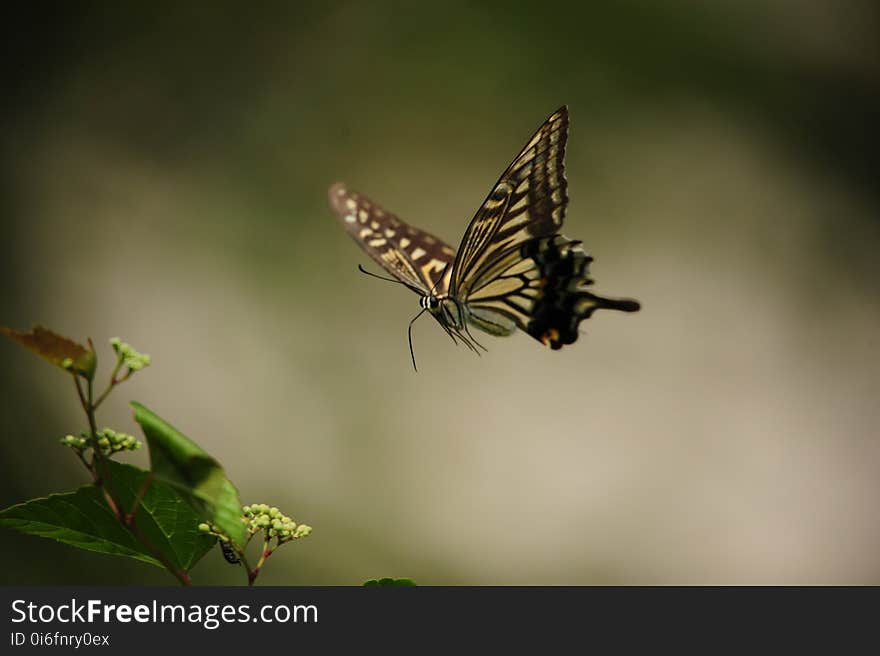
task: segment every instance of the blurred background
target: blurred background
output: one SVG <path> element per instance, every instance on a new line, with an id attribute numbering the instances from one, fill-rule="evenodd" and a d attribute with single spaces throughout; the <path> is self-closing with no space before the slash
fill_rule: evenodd
<path id="1" fill-rule="evenodd" d="M 665 3 L 278 3 L 245 15 L 237 3 L 69 3 L 30 7 L 4 23 L 0 293 L 0 323 L 22 329 L 41 323 L 80 341 L 92 336 L 100 354 L 99 378 L 109 375 L 109 338 L 118 335 L 153 357 L 153 365 L 117 391 L 99 414 L 99 423 L 139 435 L 126 401 L 139 399 L 223 461 L 244 502 L 267 502 L 315 528 L 311 537 L 281 550 L 261 576 L 262 584 L 356 584 L 376 576 L 409 576 L 424 584 L 880 583 L 880 348 L 880 240 L 877 131 L 880 102 L 880 12 L 871 0 L 679 0 Z M 455 245 L 495 179 L 545 117 L 565 102 L 572 112 L 567 164 L 571 202 L 564 232 L 592 252 L 597 293 L 637 297 L 644 305 L 639 314 L 600 313 L 582 325 L 578 344 L 553 353 L 525 335 L 481 339 L 491 350 L 480 359 L 453 344 L 429 318 L 414 326 L 419 373 L 411 371 L 405 326 L 419 308 L 416 295 L 357 273 L 365 258 L 326 206 L 326 189 L 338 179 Z M 85 484 L 85 474 L 57 438 L 83 427 L 81 412 L 67 377 L 11 342 L 0 342 L 0 507 Z M 174 583 L 163 571 L 4 530 L 2 584 Z M 241 584 L 244 577 L 214 550 L 192 572 L 198 584 Z M 145 451 L 128 459 L 145 466 Z"/>

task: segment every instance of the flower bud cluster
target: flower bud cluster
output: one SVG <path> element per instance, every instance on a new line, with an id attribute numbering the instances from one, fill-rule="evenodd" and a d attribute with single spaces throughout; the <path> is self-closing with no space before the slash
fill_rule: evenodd
<path id="1" fill-rule="evenodd" d="M 122 451 L 134 451 L 142 447 L 142 443 L 133 436 L 108 428 L 104 428 L 96 432 L 98 446 L 106 457 Z M 92 447 L 90 436 L 88 432 L 82 431 L 79 436 L 67 435 L 59 440 L 61 444 L 81 453 Z"/>
<path id="2" fill-rule="evenodd" d="M 124 365 L 132 372 L 137 371 L 151 364 L 151 359 L 149 355 L 139 353 L 129 344 L 120 340 L 117 336 L 110 340 L 111 345 Z"/>
<path id="3" fill-rule="evenodd" d="M 312 528 L 305 524 L 297 524 L 291 517 L 284 515 L 277 507 L 271 507 L 266 504 L 253 504 L 243 507 L 245 521 L 246 521 L 251 535 L 263 530 L 268 538 L 276 538 L 279 545 L 288 541 L 305 537 L 311 533 Z"/>

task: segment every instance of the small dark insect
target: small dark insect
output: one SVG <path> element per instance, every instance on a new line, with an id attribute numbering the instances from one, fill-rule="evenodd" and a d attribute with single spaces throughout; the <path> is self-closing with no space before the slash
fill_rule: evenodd
<path id="1" fill-rule="evenodd" d="M 461 340 L 470 350 L 486 349 L 471 336 L 470 325 L 495 336 L 507 336 L 520 329 L 554 350 L 577 340 L 579 324 L 599 308 L 633 313 L 641 307 L 636 300 L 607 298 L 590 293 L 589 265 L 592 259 L 577 242 L 560 234 L 568 201 L 564 164 L 569 118 L 565 105 L 550 116 L 503 173 L 468 225 L 457 252 L 438 238 L 412 226 L 339 182 L 329 189 L 329 201 L 349 235 L 375 261 L 395 278 L 381 278 L 402 284 L 420 295 L 421 312 L 409 323 L 409 342 L 412 355 L 412 323 L 427 310 L 454 341 Z"/>
<path id="2" fill-rule="evenodd" d="M 219 544 L 223 555 L 226 561 L 231 564 L 240 564 L 240 559 L 234 549 L 229 542 L 219 541 Z"/>

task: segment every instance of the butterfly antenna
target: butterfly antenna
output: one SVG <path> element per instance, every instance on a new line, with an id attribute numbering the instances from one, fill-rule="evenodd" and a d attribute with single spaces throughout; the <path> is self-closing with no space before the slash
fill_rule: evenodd
<path id="1" fill-rule="evenodd" d="M 359 271 L 369 276 L 385 281 L 401 284 L 418 294 L 423 294 L 423 290 L 405 281 L 379 275 L 366 270 L 362 265 L 358 265 Z"/>
<path id="2" fill-rule="evenodd" d="M 426 310 L 422 309 L 410 322 L 408 328 L 408 339 L 412 362 L 415 372 L 418 372 L 417 368 L 416 361 L 414 354 L 412 339 L 412 327 L 414 323 Z"/>
<path id="3" fill-rule="evenodd" d="M 358 267 L 359 271 L 369 276 L 382 280 L 399 284 L 405 284 L 403 281 L 397 280 L 393 278 L 382 276 L 366 270 L 363 266 L 359 264 Z"/>

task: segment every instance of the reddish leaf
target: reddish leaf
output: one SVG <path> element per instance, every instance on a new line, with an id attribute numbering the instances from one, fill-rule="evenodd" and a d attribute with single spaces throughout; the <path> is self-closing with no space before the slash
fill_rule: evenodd
<path id="1" fill-rule="evenodd" d="M 43 357 L 57 366 L 72 371 L 85 377 L 91 379 L 94 373 L 96 365 L 96 356 L 92 351 L 77 343 L 65 337 L 59 335 L 45 328 L 38 326 L 28 333 L 14 330 L 0 325 L 0 332 Z M 64 362 L 69 362 L 67 367 Z"/>

